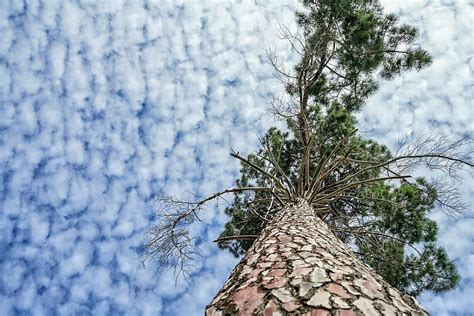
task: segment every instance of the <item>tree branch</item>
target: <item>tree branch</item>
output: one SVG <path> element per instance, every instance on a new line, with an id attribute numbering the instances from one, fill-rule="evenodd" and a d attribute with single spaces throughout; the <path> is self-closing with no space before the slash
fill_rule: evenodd
<path id="1" fill-rule="evenodd" d="M 214 242 L 219 242 L 233 240 L 254 240 L 258 238 L 260 236 L 258 235 L 236 235 L 234 236 L 227 236 L 219 238 L 213 241 Z"/>

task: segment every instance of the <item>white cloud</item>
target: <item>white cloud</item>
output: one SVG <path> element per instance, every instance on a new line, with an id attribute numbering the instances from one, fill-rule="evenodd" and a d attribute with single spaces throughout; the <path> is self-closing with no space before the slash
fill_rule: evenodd
<path id="1" fill-rule="evenodd" d="M 34 213 L 29 215 L 30 224 L 32 238 L 32 242 L 38 245 L 42 245 L 49 233 L 49 223 L 47 219 L 43 218 L 40 214 Z"/>
<path id="2" fill-rule="evenodd" d="M 0 277 L 2 281 L 2 289 L 6 295 L 10 295 L 12 294 L 21 287 L 23 283 L 23 279 L 27 271 L 27 268 L 24 263 L 12 261 L 13 260 L 8 260 L 2 264 L 1 274 Z"/>

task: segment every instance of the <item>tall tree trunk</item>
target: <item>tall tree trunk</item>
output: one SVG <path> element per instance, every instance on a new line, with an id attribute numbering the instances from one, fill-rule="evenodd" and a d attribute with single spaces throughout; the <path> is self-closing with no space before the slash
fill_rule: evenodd
<path id="1" fill-rule="evenodd" d="M 386 282 L 370 268 L 359 260 L 342 241 L 335 237 L 324 222 L 315 216 L 310 206 L 303 199 L 295 203 L 289 204 L 281 210 L 267 226 L 231 274 L 228 280 L 206 310 L 206 315 L 284 315 L 290 313 L 296 315 L 423 315 L 427 314 L 412 297 L 402 294 Z"/>

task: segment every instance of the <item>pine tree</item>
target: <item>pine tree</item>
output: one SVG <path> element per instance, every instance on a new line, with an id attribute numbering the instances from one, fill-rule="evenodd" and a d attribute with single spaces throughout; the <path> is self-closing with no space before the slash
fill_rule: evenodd
<path id="1" fill-rule="evenodd" d="M 403 292 L 416 296 L 425 290 L 440 292 L 453 288 L 459 282 L 455 266 L 447 257 L 446 252 L 435 244 L 437 237 L 437 224 L 427 216 L 438 198 L 435 187 L 422 178 L 402 180 L 401 184 L 377 181 L 370 182 L 375 179 L 392 178 L 393 174 L 400 174 L 391 169 L 384 175 L 381 167 L 361 172 L 367 166 L 353 162 L 370 161 L 384 164 L 394 159 L 387 148 L 372 141 L 353 136 L 346 140 L 347 144 L 339 144 L 339 160 L 350 150 L 351 155 L 334 167 L 331 163 L 321 170 L 335 169 L 325 176 L 321 175 L 318 184 L 319 189 L 309 201 L 318 212 L 318 216 L 326 222 L 333 234 L 346 243 L 352 245 L 353 251 L 361 260 L 369 265 L 388 282 Z M 235 193 L 234 203 L 225 210 L 230 219 L 218 240 L 220 248 L 227 248 L 237 257 L 245 253 L 271 217 L 281 207 L 268 191 L 262 190 L 249 194 L 249 191 Z M 267 149 L 251 155 L 246 159 L 263 169 L 266 169 L 271 156 L 296 186 L 298 175 L 291 164 L 298 164 L 291 157 L 301 145 L 287 134 L 272 127 L 262 141 L 263 147 Z M 337 143 L 344 139 L 345 132 L 338 131 L 339 127 L 354 130 L 355 120 L 344 111 L 331 110 L 325 119 L 328 126 L 335 126 L 333 131 L 321 131 L 325 135 L 331 135 Z M 266 186 L 267 178 L 244 162 L 241 171 L 242 176 L 237 182 L 237 187 Z M 331 144 L 323 150 L 322 157 L 329 156 L 327 151 L 337 145 Z M 352 186 L 337 194 L 334 198 L 331 193 L 345 186 Z M 317 170 L 317 162 L 324 158 L 317 158 L 310 169 Z M 359 172 L 359 176 L 346 180 L 340 180 Z M 276 170 L 266 171 L 276 174 Z M 418 249 L 414 245 L 421 245 Z M 243 234 L 246 238 L 240 239 Z"/>
<path id="2" fill-rule="evenodd" d="M 270 129 L 261 140 L 261 150 L 244 158 L 237 151 L 230 154 L 241 162 L 241 176 L 235 187 L 196 202 L 188 202 L 169 197 L 160 200 L 166 213 L 148 236 L 147 251 L 161 266 L 172 265 L 184 272 L 193 252 L 193 241 L 189 236 L 188 225 L 199 219 L 197 214 L 212 200 L 230 193 L 234 193 L 234 201 L 225 211 L 230 218 L 217 242 L 237 256 L 245 255 L 222 289 L 208 307 L 207 315 L 250 314 L 270 314 L 281 311 L 297 314 L 370 314 L 425 313 L 409 295 L 416 295 L 427 290 L 439 292 L 454 288 L 459 279 L 455 266 L 448 258 L 444 249 L 436 245 L 437 224 L 427 216 L 436 203 L 452 213 L 464 208 L 454 187 L 411 177 L 412 167 L 421 164 L 429 168 L 446 172 L 449 180 L 458 180 L 461 168 L 473 166 L 461 151 L 462 141 L 449 142 L 446 138 L 429 136 L 412 145 L 408 144 L 394 154 L 386 147 L 357 133 L 355 115 L 383 79 L 390 79 L 403 71 L 420 70 L 431 62 L 430 54 L 414 44 L 417 34 L 416 28 L 406 25 L 400 25 L 395 15 L 385 15 L 377 1 L 361 0 L 315 0 L 303 2 L 305 9 L 297 14 L 299 30 L 296 34 L 283 27 L 283 35 L 302 59 L 291 71 L 282 69 L 275 54 L 269 53 L 269 59 L 286 88 L 287 98 L 274 101 L 273 112 L 287 122 L 287 130 Z"/>

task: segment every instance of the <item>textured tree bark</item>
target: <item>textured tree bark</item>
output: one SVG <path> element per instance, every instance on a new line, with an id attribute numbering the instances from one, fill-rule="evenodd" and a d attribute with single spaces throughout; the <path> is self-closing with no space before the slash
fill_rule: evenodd
<path id="1" fill-rule="evenodd" d="M 401 293 L 386 282 L 370 268 L 359 260 L 342 241 L 335 237 L 324 222 L 315 216 L 310 206 L 303 199 L 282 209 L 267 226 L 231 274 L 228 280 L 207 308 L 206 315 L 343 315 L 427 315 L 414 298 Z"/>

